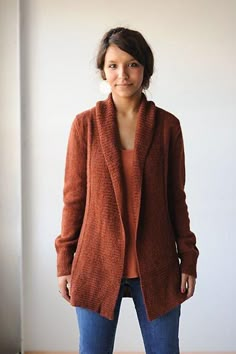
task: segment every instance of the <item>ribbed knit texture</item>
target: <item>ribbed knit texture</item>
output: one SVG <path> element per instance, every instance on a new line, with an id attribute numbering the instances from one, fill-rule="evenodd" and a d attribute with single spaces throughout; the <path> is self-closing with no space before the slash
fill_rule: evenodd
<path id="1" fill-rule="evenodd" d="M 115 109 L 111 94 L 108 99 L 97 103 L 95 107 L 78 115 L 73 122 L 69 139 L 65 171 L 64 204 L 62 219 L 62 230 L 56 241 L 58 276 L 71 274 L 71 304 L 91 309 L 112 320 L 124 268 L 125 246 L 125 234 L 123 219 L 124 194 L 122 190 L 122 167 L 118 127 Z M 181 129 L 178 119 L 171 114 L 157 107 L 143 95 L 138 114 L 133 157 L 133 176 L 134 220 L 138 263 L 141 285 L 148 318 L 152 320 L 186 300 L 186 294 L 180 293 L 180 278 L 181 272 L 196 276 L 196 266 L 198 253 L 195 236 L 190 230 L 188 213 L 184 189 L 185 179 L 184 150 Z"/>

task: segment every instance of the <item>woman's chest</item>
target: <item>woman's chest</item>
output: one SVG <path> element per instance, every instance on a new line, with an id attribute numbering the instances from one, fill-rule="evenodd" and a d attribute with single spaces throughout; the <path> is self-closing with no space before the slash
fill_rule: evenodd
<path id="1" fill-rule="evenodd" d="M 131 120 L 124 120 L 126 119 L 117 120 L 118 124 L 118 130 L 120 142 L 120 148 L 129 150 L 133 150 L 134 149 L 135 137 L 137 121 L 136 117 Z"/>

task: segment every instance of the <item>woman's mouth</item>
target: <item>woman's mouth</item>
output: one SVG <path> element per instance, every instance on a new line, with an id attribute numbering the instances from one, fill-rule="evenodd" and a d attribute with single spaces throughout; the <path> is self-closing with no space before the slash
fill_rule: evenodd
<path id="1" fill-rule="evenodd" d="M 122 83 L 120 84 L 116 84 L 116 86 L 125 87 L 133 85 L 130 83 Z"/>

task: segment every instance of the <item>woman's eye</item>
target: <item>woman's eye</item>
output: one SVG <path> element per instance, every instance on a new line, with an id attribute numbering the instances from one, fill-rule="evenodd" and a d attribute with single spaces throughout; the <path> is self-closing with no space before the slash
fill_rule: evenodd
<path id="1" fill-rule="evenodd" d="M 109 67 L 110 68 L 114 69 L 115 67 L 116 69 L 116 65 L 114 64 L 110 64 Z"/>
<path id="2" fill-rule="evenodd" d="M 138 67 L 138 63 L 134 62 L 133 62 L 128 65 L 131 67 Z"/>

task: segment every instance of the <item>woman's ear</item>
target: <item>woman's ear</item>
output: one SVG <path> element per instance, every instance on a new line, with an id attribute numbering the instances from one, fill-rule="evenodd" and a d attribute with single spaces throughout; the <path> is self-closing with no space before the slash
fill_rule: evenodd
<path id="1" fill-rule="evenodd" d="M 103 80 L 106 80 L 106 76 L 104 70 L 101 70 L 101 76 Z"/>

